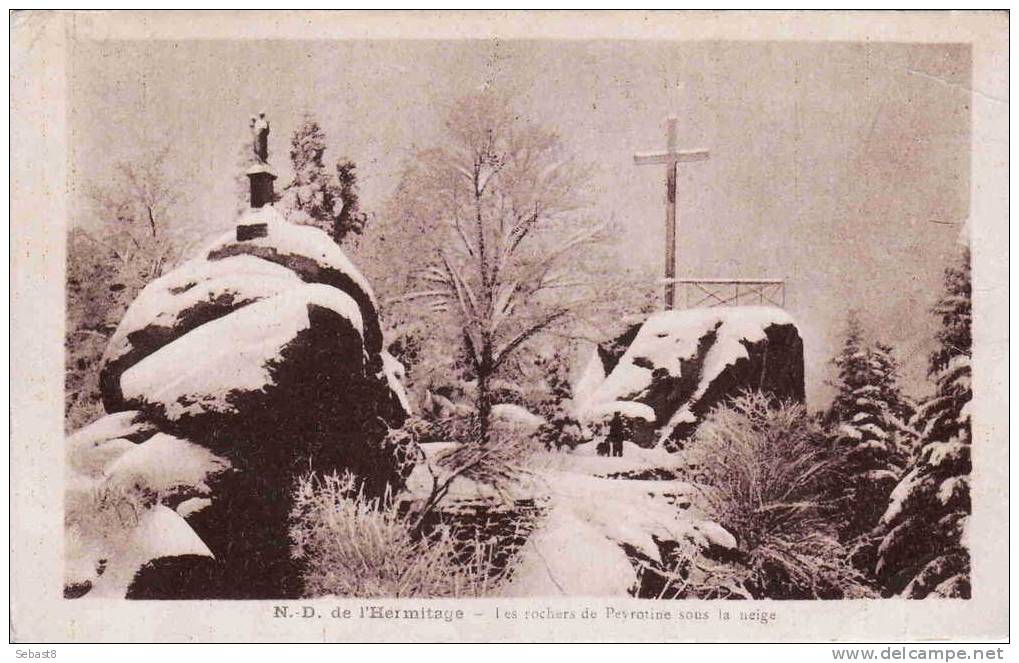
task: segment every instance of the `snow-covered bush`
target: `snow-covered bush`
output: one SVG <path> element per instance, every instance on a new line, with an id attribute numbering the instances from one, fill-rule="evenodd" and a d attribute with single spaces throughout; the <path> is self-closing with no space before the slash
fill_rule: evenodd
<path id="1" fill-rule="evenodd" d="M 554 412 L 549 420 L 539 426 L 532 436 L 538 446 L 551 450 L 571 450 L 594 439 L 591 433 L 582 426 L 575 416 L 563 409 Z"/>
<path id="2" fill-rule="evenodd" d="M 532 437 L 539 446 L 549 450 L 572 449 L 593 439 L 589 432 L 580 422 L 576 416 L 573 389 L 569 379 L 570 363 L 566 351 L 556 350 L 549 355 L 539 357 L 535 360 L 535 364 L 542 374 L 541 384 L 542 393 L 536 400 L 535 409 L 544 421 L 534 432 Z"/>
<path id="3" fill-rule="evenodd" d="M 492 594 L 502 581 L 505 569 L 493 569 L 495 552 L 481 541 L 475 541 L 466 559 L 449 528 L 441 525 L 424 535 L 417 529 L 418 514 L 405 509 L 389 495 L 379 498 L 369 498 L 357 490 L 355 478 L 349 474 L 303 477 L 296 488 L 291 531 L 294 556 L 303 563 L 304 591 L 309 597 L 330 595 L 365 598 L 425 598 L 478 597 Z"/>
<path id="4" fill-rule="evenodd" d="M 836 599 L 870 595 L 861 575 L 849 565 L 824 497 L 828 484 L 834 480 L 835 462 L 828 451 L 819 427 L 812 422 L 801 405 L 787 403 L 774 407 L 766 395 L 754 391 L 735 398 L 729 406 L 716 407 L 702 423 L 688 447 L 688 458 L 703 485 L 704 514 L 736 536 L 739 554 L 733 562 L 706 569 L 693 593 L 708 598 L 736 595 L 757 599 Z"/>

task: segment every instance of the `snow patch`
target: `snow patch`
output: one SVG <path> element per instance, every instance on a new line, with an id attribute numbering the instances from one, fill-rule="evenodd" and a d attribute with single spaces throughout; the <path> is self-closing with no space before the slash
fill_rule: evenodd
<path id="1" fill-rule="evenodd" d="M 412 415 L 413 411 L 408 394 L 403 383 L 406 374 L 406 370 L 403 364 L 388 352 L 384 351 L 381 354 L 383 368 L 382 370 L 390 390 L 396 395 L 399 402 L 408 415 Z"/>
<path id="2" fill-rule="evenodd" d="M 623 455 L 618 457 L 596 455 L 597 441 L 578 446 L 569 456 L 568 460 L 563 460 L 560 467 L 563 471 L 576 472 L 601 476 L 626 473 L 638 473 L 655 469 L 679 469 L 686 465 L 681 455 L 672 453 L 659 446 L 650 449 L 641 447 L 628 441 L 623 441 Z"/>
<path id="3" fill-rule="evenodd" d="M 525 408 L 519 405 L 513 404 L 497 404 L 492 406 L 491 414 L 494 420 L 510 424 L 518 425 L 524 428 L 535 429 L 546 422 L 543 418 L 529 411 Z"/>
<path id="4" fill-rule="evenodd" d="M 239 303 L 254 301 L 278 294 L 287 289 L 298 286 L 302 283 L 295 273 L 285 267 L 248 255 L 237 255 L 218 261 L 199 259 L 189 261 L 147 285 L 127 310 L 108 346 L 105 361 L 112 361 L 127 353 L 131 349 L 130 334 L 149 326 L 172 328 L 178 326 L 180 314 L 203 302 L 213 302 L 222 297 L 231 296 Z"/>
<path id="5" fill-rule="evenodd" d="M 592 353 L 579 378 L 573 388 L 574 398 L 575 403 L 584 403 L 588 401 L 601 384 L 606 378 L 601 358 L 599 353 L 596 348 Z"/>
<path id="6" fill-rule="evenodd" d="M 885 512 L 881 517 L 880 522 L 887 525 L 896 519 L 903 509 L 905 501 L 911 496 L 915 488 L 921 481 L 921 467 L 915 467 L 898 483 L 889 496 L 889 505 Z"/>
<path id="7" fill-rule="evenodd" d="M 859 429 L 844 423 L 839 425 L 838 430 L 837 428 L 839 434 L 844 437 L 855 440 L 861 440 L 863 436 Z"/>
<path id="8" fill-rule="evenodd" d="M 625 597 L 636 581 L 634 570 L 627 556 L 621 548 L 568 510 L 554 510 L 548 517 L 541 529 L 530 536 L 523 547 L 511 581 L 502 593 L 509 597 L 564 596 L 603 596 Z M 583 557 L 563 553 L 567 551 L 583 551 Z"/>
<path id="9" fill-rule="evenodd" d="M 945 463 L 960 462 L 965 452 L 965 445 L 957 441 L 953 440 L 948 442 L 934 442 L 927 445 L 924 449 L 921 456 L 921 461 L 935 469 Z"/>
<path id="10" fill-rule="evenodd" d="M 206 480 L 230 468 L 229 462 L 194 443 L 159 432 L 148 440 L 135 446 L 111 464 L 106 473 L 105 482 L 111 487 L 124 490 L 143 489 L 161 496 L 180 492 L 195 491 L 205 495 L 209 490 Z"/>
<path id="11" fill-rule="evenodd" d="M 244 241 L 242 244 L 272 249 L 283 255 L 296 255 L 308 258 L 317 263 L 348 275 L 367 295 L 377 309 L 377 305 L 373 291 L 366 279 L 335 242 L 323 231 L 315 227 L 290 223 L 276 210 L 269 205 L 258 209 L 250 210 L 240 219 L 239 224 L 265 223 L 268 227 L 266 236 Z M 208 256 L 228 246 L 237 244 L 235 229 L 231 230 L 205 249 L 204 255 Z"/>
<path id="12" fill-rule="evenodd" d="M 969 486 L 969 481 L 967 476 L 955 476 L 947 479 L 940 484 L 938 491 L 937 496 L 942 505 L 945 506 L 958 494 L 968 490 Z"/>

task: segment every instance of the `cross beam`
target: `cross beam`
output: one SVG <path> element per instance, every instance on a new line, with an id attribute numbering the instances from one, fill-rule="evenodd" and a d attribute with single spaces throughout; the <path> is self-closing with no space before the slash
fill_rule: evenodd
<path id="1" fill-rule="evenodd" d="M 634 155 L 635 165 L 666 165 L 666 227 L 665 288 L 665 309 L 674 308 L 675 288 L 674 284 L 676 256 L 676 195 L 677 181 L 676 166 L 680 163 L 703 161 L 709 159 L 709 151 L 704 149 L 690 150 L 679 150 L 677 133 L 678 121 L 677 117 L 669 117 L 667 124 L 667 148 L 665 152 L 638 153 Z"/>

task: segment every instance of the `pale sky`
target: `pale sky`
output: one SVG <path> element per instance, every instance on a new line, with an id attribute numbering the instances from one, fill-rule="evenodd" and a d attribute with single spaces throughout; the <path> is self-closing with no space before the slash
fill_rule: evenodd
<path id="1" fill-rule="evenodd" d="M 621 224 L 620 256 L 661 271 L 664 253 L 664 174 L 661 167 L 633 166 L 632 153 L 664 148 L 666 117 L 678 115 L 681 148 L 709 148 L 712 159 L 679 167 L 677 275 L 691 277 L 786 278 L 786 307 L 798 321 L 805 342 L 808 397 L 814 407 L 824 405 L 829 359 L 838 346 L 847 310 L 857 308 L 867 329 L 898 349 L 912 391 L 920 384 L 935 323 L 927 311 L 939 293 L 942 270 L 957 251 L 960 226 L 968 217 L 970 185 L 970 51 L 963 45 L 840 44 L 792 42 L 517 41 L 285 41 L 79 42 L 71 55 L 72 170 L 77 179 L 101 178 L 116 160 L 142 157 L 146 151 L 171 142 L 173 166 L 186 180 L 197 222 L 216 232 L 234 223 L 233 190 L 240 144 L 248 139 L 247 117 L 263 109 L 271 120 L 270 157 L 285 182 L 289 135 L 305 109 L 315 113 L 328 137 L 328 159 L 346 155 L 358 162 L 364 208 L 378 213 L 394 189 L 401 164 L 419 149 L 433 146 L 448 102 L 487 83 L 512 88 L 526 117 L 557 128 L 575 154 L 599 166 L 590 186 L 593 214 Z"/>

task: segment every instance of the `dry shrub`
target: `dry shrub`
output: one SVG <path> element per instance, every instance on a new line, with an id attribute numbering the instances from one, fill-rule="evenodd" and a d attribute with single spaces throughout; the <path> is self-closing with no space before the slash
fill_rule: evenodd
<path id="1" fill-rule="evenodd" d="M 377 499 L 369 498 L 356 488 L 356 479 L 348 473 L 343 475 L 305 476 L 297 484 L 291 530 L 293 556 L 303 562 L 305 593 L 310 596 L 332 595 L 367 598 L 409 598 L 474 597 L 491 595 L 504 577 L 505 570 L 494 568 L 494 550 L 483 542 L 475 540 L 465 556 L 462 542 L 458 548 L 450 528 L 441 524 L 424 535 L 418 529 L 419 514 L 406 511 L 389 495 Z"/>
<path id="2" fill-rule="evenodd" d="M 862 576 L 848 563 L 847 552 L 838 540 L 836 518 L 825 498 L 836 475 L 836 461 L 825 446 L 824 439 L 801 405 L 788 403 L 775 405 L 762 393 L 747 393 L 708 414 L 689 445 L 688 460 L 696 467 L 703 486 L 705 515 L 725 527 L 738 540 L 740 555 L 735 562 L 700 568 L 697 595 L 709 597 L 740 595 L 749 598 L 793 599 L 862 597 L 873 595 Z"/>

